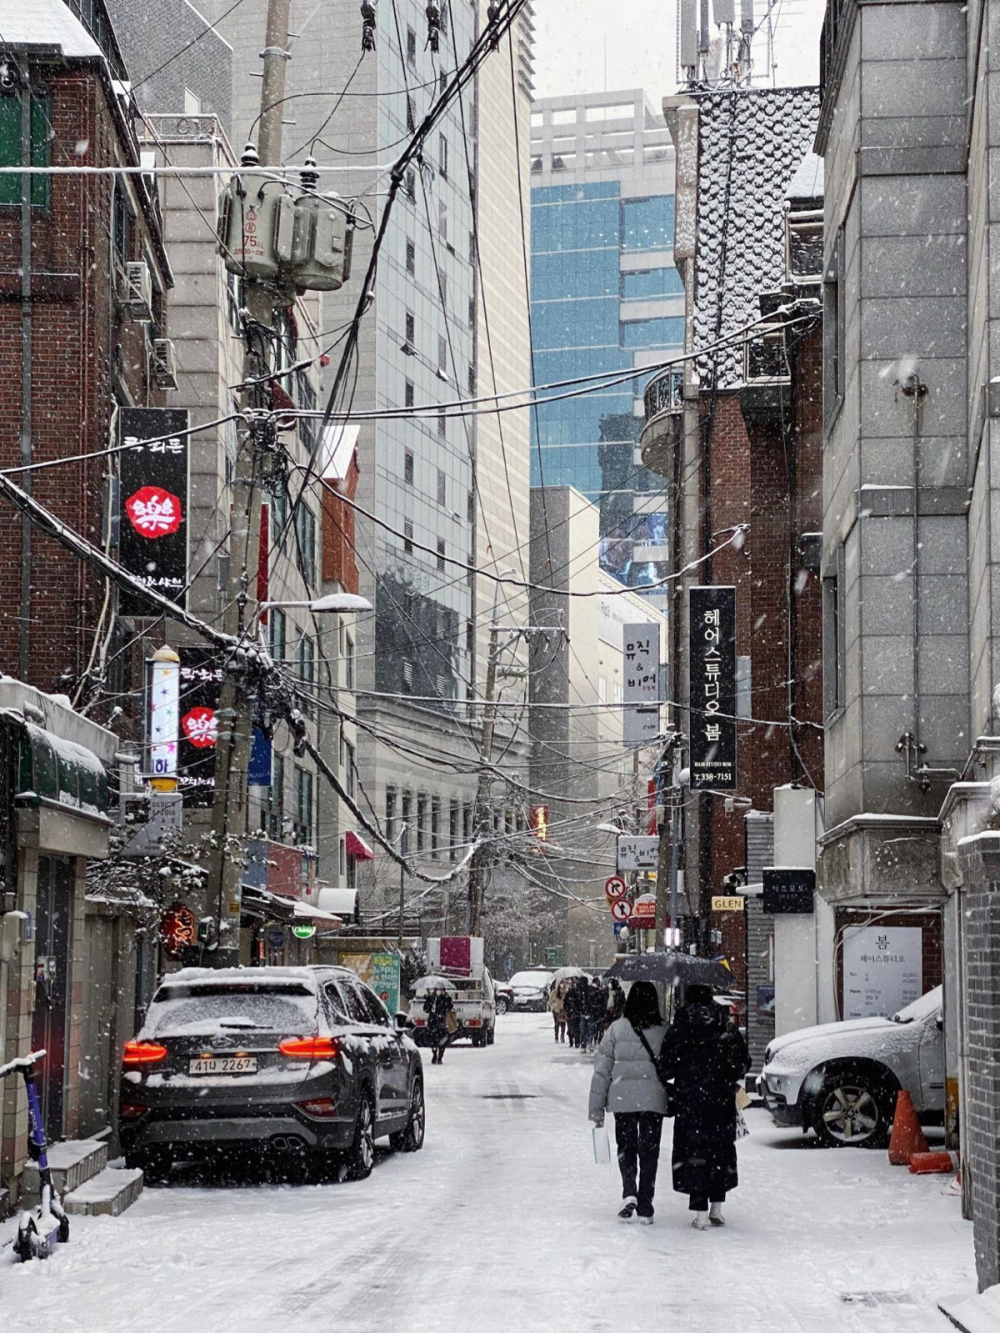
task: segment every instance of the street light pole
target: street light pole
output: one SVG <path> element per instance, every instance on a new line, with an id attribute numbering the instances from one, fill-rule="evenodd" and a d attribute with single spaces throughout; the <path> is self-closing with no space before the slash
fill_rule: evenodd
<path id="1" fill-rule="evenodd" d="M 238 965 L 243 853 L 247 828 L 248 774 L 252 738 L 253 704 L 242 665 L 230 662 L 220 692 L 210 868 L 210 890 L 215 892 L 215 948 L 206 952 L 205 961 L 218 968 Z M 247 609 L 256 598 L 260 540 L 260 503 L 257 486 L 262 470 L 261 430 L 273 431 L 273 425 L 262 426 L 252 421 L 240 434 L 232 485 L 232 518 L 229 548 L 229 573 L 224 620 L 226 632 L 242 639 L 254 617 Z M 290 0 L 268 0 L 259 136 L 261 166 L 280 165 Z M 244 295 L 248 318 L 244 373 L 243 408 L 250 411 L 264 405 L 264 382 L 271 360 L 270 337 L 274 311 L 274 294 L 269 286 L 246 279 Z"/>

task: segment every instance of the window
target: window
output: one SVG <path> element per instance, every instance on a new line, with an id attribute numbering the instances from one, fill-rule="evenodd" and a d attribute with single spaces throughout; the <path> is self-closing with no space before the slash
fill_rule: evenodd
<path id="1" fill-rule="evenodd" d="M 347 888 L 356 888 L 357 884 L 357 859 L 353 856 L 345 857 L 346 864 L 343 871 Z"/>
<path id="2" fill-rule="evenodd" d="M 288 495 L 283 480 L 275 483 L 275 489 L 270 498 L 271 514 L 271 521 L 269 533 L 272 545 L 280 547 L 284 545 L 288 515 Z"/>
<path id="3" fill-rule="evenodd" d="M 438 370 L 443 374 L 447 374 L 448 358 L 448 345 L 446 336 L 438 335 Z"/>
<path id="4" fill-rule="evenodd" d="M 132 215 L 127 199 L 125 186 L 119 181 L 115 182 L 112 206 L 112 223 L 115 260 L 121 268 L 131 259 L 132 249 Z"/>
<path id="5" fill-rule="evenodd" d="M 450 803 L 449 814 L 449 860 L 454 861 L 458 859 L 459 853 L 459 802 L 453 798 Z"/>
<path id="6" fill-rule="evenodd" d="M 410 661 L 404 661 L 402 665 L 402 693 L 411 695 L 413 691 L 414 672 L 413 663 Z"/>
<path id="7" fill-rule="evenodd" d="M 446 179 L 448 175 L 448 142 L 446 137 L 443 133 L 439 135 L 439 157 L 438 162 L 440 175 Z"/>
<path id="8" fill-rule="evenodd" d="M 448 238 L 448 207 L 443 201 L 439 201 L 438 210 L 438 234 L 440 239 L 447 244 Z"/>
<path id="9" fill-rule="evenodd" d="M 302 712 L 307 715 L 312 716 L 314 705 L 311 697 L 315 691 L 315 644 L 310 637 L 303 635 L 299 641 L 297 655 L 296 671 L 298 683 L 302 691 L 302 696 L 299 701 Z"/>
<path id="10" fill-rule="evenodd" d="M 271 608 L 269 615 L 269 645 L 271 656 L 276 663 L 282 663 L 285 659 L 287 635 L 287 616 L 281 609 Z"/>
<path id="11" fill-rule="evenodd" d="M 469 243 L 468 250 L 469 263 L 474 264 L 476 260 L 477 249 L 476 240 L 476 236 L 474 231 L 469 231 L 468 236 Z"/>
<path id="12" fill-rule="evenodd" d="M 446 546 L 444 538 L 438 538 L 436 543 L 437 549 L 436 564 L 439 571 L 443 572 L 445 569 L 445 556 Z"/>
<path id="13" fill-rule="evenodd" d="M 385 807 L 384 834 L 386 839 L 391 842 L 395 839 L 396 825 L 396 788 L 387 786 L 385 797 Z"/>
<path id="14" fill-rule="evenodd" d="M 409 838 L 409 832 L 412 816 L 412 797 L 411 792 L 407 791 L 403 793 L 401 803 L 401 822 L 403 838 L 408 844 Z"/>
<path id="15" fill-rule="evenodd" d="M 407 448 L 404 452 L 404 483 L 411 486 L 414 484 L 414 453 Z"/>
<path id="16" fill-rule="evenodd" d="M 405 342 L 411 348 L 415 347 L 415 318 L 412 312 L 406 310 L 404 323 L 405 335 Z"/>
<path id="17" fill-rule="evenodd" d="M 447 297 L 448 289 L 447 278 L 445 274 L 439 272 L 438 277 L 439 296 L 441 305 L 443 309 L 447 309 Z"/>
<path id="18" fill-rule="evenodd" d="M 447 419 L 445 415 L 439 414 L 437 418 L 437 431 L 439 438 L 445 439 L 447 436 Z"/>
<path id="19" fill-rule="evenodd" d="M 300 503 L 296 514 L 297 558 L 298 567 L 305 582 L 311 587 L 315 585 L 316 579 L 316 522 L 314 514 L 305 504 Z"/>
<path id="20" fill-rule="evenodd" d="M 331 982 L 324 985 L 324 991 L 334 1022 L 340 1024 L 346 1024 L 352 1021 L 348 1005 L 345 998 L 336 983 Z"/>
<path id="21" fill-rule="evenodd" d="M 845 548 L 842 543 L 838 546 L 834 567 L 823 579 L 823 640 L 824 708 L 825 719 L 829 720 L 846 706 L 846 630 L 844 605 L 845 589 Z"/>
<path id="22" fill-rule="evenodd" d="M 844 355 L 846 326 L 845 303 L 845 247 L 844 228 L 840 227 L 837 233 L 824 278 L 824 310 L 823 327 L 824 349 L 824 417 L 827 427 L 836 416 L 843 399 L 845 379 Z"/>
<path id="23" fill-rule="evenodd" d="M 413 554 L 413 541 L 414 527 L 412 519 L 404 519 L 404 540 L 403 544 L 404 554 Z"/>
<path id="24" fill-rule="evenodd" d="M 406 272 L 411 275 L 415 275 L 415 243 L 408 239 L 405 244 L 405 264 Z"/>
<path id="25" fill-rule="evenodd" d="M 416 179 L 414 169 L 408 169 L 405 174 L 404 183 L 404 193 L 410 202 L 415 202 L 415 187 Z"/>
<path id="26" fill-rule="evenodd" d="M 627 321 L 620 323 L 620 345 L 625 348 L 682 347 L 684 338 L 684 317 L 669 318 L 663 317 L 641 320 Z"/>
<path id="27" fill-rule="evenodd" d="M 673 243 L 674 216 L 674 201 L 672 196 L 657 196 L 643 199 L 629 199 L 621 201 L 620 242 L 623 250 L 668 249 Z"/>
<path id="28" fill-rule="evenodd" d="M 475 637 L 474 622 L 469 619 L 466 624 L 466 651 L 470 653 L 474 650 Z"/>
<path id="29" fill-rule="evenodd" d="M 404 405 L 408 408 L 414 406 L 415 398 L 413 382 L 406 380 L 404 388 Z"/>
<path id="30" fill-rule="evenodd" d="M 474 363 L 470 363 L 468 370 L 468 391 L 470 396 L 475 396 L 477 388 L 477 378 L 476 367 Z"/>
<path id="31" fill-rule="evenodd" d="M 416 64 L 417 41 L 415 31 L 411 28 L 407 26 L 406 35 L 406 59 L 408 64 L 415 68 Z"/>
<path id="32" fill-rule="evenodd" d="M 683 294 L 684 288 L 679 274 L 676 269 L 669 267 L 624 272 L 620 273 L 620 295 L 622 299 L 648 299 Z"/>
<path id="33" fill-rule="evenodd" d="M 473 810 L 471 806 L 467 804 L 463 806 L 462 819 L 463 841 L 467 846 L 472 841 L 473 827 Z"/>
<path id="34" fill-rule="evenodd" d="M 469 298 L 468 321 L 470 327 L 474 327 L 476 322 L 476 305 L 475 296 Z"/>
<path id="35" fill-rule="evenodd" d="M 18 166 L 22 164 L 22 145 L 21 122 L 22 98 L 16 93 L 11 95 L 0 95 L 0 166 Z M 48 96 L 34 91 L 31 95 L 30 118 L 30 166 L 49 166 L 49 129 Z M 0 204 L 17 205 L 21 203 L 22 179 L 19 174 L 0 175 Z M 33 206 L 46 206 L 49 197 L 48 176 L 36 175 L 31 178 L 30 197 Z"/>
<path id="36" fill-rule="evenodd" d="M 446 506 L 446 473 L 442 470 L 438 468 L 437 475 L 437 503 L 442 506 Z"/>
<path id="37" fill-rule="evenodd" d="M 406 128 L 412 134 L 415 130 L 415 116 L 413 100 L 409 94 L 406 95 Z"/>
<path id="38" fill-rule="evenodd" d="M 353 691 L 355 687 L 355 656 L 354 639 L 350 634 L 346 634 L 346 647 L 345 658 L 346 674 L 345 688 L 350 691 Z"/>
<path id="39" fill-rule="evenodd" d="M 272 780 L 269 796 L 268 824 L 270 837 L 276 841 L 282 841 L 284 834 L 284 806 L 285 760 L 282 755 L 274 752 L 272 760 Z"/>
<path id="40" fill-rule="evenodd" d="M 470 490 L 467 495 L 467 522 L 470 524 L 474 523 L 476 510 L 475 507 L 475 493 Z"/>
<path id="41" fill-rule="evenodd" d="M 440 847 L 440 826 L 441 804 L 440 799 L 434 796 L 431 802 L 430 846 L 432 859 L 438 859 Z"/>
<path id="42" fill-rule="evenodd" d="M 313 804 L 314 776 L 312 772 L 296 765 L 294 776 L 294 801 L 293 836 L 296 843 L 300 845 L 311 845 L 313 841 Z"/>
<path id="43" fill-rule="evenodd" d="M 423 793 L 417 795 L 416 848 L 417 852 L 424 852 L 426 844 L 427 798 Z"/>
<path id="44" fill-rule="evenodd" d="M 349 797 L 356 798 L 356 766 L 355 747 L 346 741 L 344 746 L 345 758 L 345 767 L 346 789 Z"/>

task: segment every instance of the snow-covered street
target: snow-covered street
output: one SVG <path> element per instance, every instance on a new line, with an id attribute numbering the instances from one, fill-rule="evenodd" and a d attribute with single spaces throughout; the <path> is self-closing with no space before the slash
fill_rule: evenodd
<path id="1" fill-rule="evenodd" d="M 614 1218 L 620 1190 L 617 1168 L 593 1165 L 586 1116 L 589 1060 L 553 1042 L 548 1015 L 520 1015 L 501 1018 L 495 1047 L 454 1047 L 440 1069 L 426 1061 L 428 1120 L 426 1147 L 419 1155 L 382 1155 L 367 1182 L 305 1186 L 176 1184 L 148 1190 L 121 1219 L 75 1219 L 72 1241 L 48 1262 L 14 1267 L 7 1247 L 0 1262 L 0 1323 L 6 1333 L 55 1329 L 93 1333 L 166 1333 L 231 1326 L 245 1333 L 342 1329 L 356 1333 L 422 1333 L 460 1327 L 483 1333 L 615 1333 L 636 1327 L 713 1333 L 732 1328 L 747 1333 L 948 1329 L 936 1299 L 975 1291 L 971 1227 L 961 1219 L 958 1197 L 945 1195 L 947 1176 L 914 1177 L 889 1165 L 884 1152 L 824 1151 L 795 1132 L 775 1130 L 762 1110 L 749 1112 L 750 1138 L 740 1144 L 741 1185 L 727 1207 L 728 1228 L 703 1234 L 690 1230 L 686 1201 L 669 1189 L 669 1128 L 665 1131 L 654 1227 L 624 1227 Z"/>

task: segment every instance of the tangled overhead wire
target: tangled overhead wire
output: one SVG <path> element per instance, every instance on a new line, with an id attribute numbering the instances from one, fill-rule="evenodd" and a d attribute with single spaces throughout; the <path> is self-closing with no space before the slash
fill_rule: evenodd
<path id="1" fill-rule="evenodd" d="M 376 50 L 376 10 L 370 0 L 362 0 L 361 7 L 362 25 L 361 49 L 363 54 Z"/>

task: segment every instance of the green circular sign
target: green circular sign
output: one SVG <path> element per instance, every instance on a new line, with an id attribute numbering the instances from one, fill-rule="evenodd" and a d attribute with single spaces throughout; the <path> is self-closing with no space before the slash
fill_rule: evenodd
<path id="1" fill-rule="evenodd" d="M 292 925 L 290 929 L 293 936 L 299 939 L 308 939 L 315 935 L 317 928 L 315 925 Z"/>

